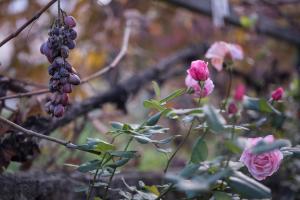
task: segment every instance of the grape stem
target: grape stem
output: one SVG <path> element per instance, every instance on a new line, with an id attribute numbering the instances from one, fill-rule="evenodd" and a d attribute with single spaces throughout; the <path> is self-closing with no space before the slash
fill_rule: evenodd
<path id="1" fill-rule="evenodd" d="M 27 27 L 36 20 L 47 10 L 58 0 L 52 0 L 47 4 L 34 15 L 31 19 L 26 22 L 19 28 L 13 33 L 8 36 L 3 40 L 0 43 L 0 47 L 1 47 L 12 39 L 16 37 Z"/>

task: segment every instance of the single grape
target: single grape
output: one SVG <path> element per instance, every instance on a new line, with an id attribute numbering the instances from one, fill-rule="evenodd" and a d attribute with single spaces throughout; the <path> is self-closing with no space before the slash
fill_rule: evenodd
<path id="1" fill-rule="evenodd" d="M 67 106 L 69 102 L 69 98 L 67 94 L 66 93 L 62 93 L 61 97 L 62 95 L 61 99 L 61 103 L 63 106 Z"/>
<path id="2" fill-rule="evenodd" d="M 71 73 L 69 77 L 69 83 L 75 85 L 79 85 L 81 81 L 80 80 L 79 76 L 73 73 Z"/>
<path id="3" fill-rule="evenodd" d="M 77 33 L 74 29 L 70 29 L 68 33 L 68 38 L 72 40 L 75 40 L 77 37 Z"/>
<path id="4" fill-rule="evenodd" d="M 68 58 L 69 54 L 69 48 L 67 46 L 63 45 L 61 48 L 60 52 L 62 57 L 64 58 Z"/>
<path id="5" fill-rule="evenodd" d="M 72 40 L 68 40 L 66 45 L 68 45 L 66 46 L 70 49 L 74 49 L 76 45 L 75 41 Z"/>
<path id="6" fill-rule="evenodd" d="M 72 85 L 68 83 L 67 83 L 63 85 L 62 92 L 65 93 L 71 93 L 72 91 Z"/>
<path id="7" fill-rule="evenodd" d="M 59 104 L 55 106 L 54 111 L 53 113 L 55 117 L 62 117 L 62 116 L 64 113 L 64 109 L 63 105 Z"/>
<path id="8" fill-rule="evenodd" d="M 66 16 L 64 19 L 64 22 L 68 27 L 72 28 L 76 26 L 76 21 L 74 17 L 70 16 Z"/>
<path id="9" fill-rule="evenodd" d="M 53 66 L 54 65 L 49 65 L 48 67 L 48 71 L 49 75 L 53 76 L 55 72 L 55 70 Z"/>
<path id="10" fill-rule="evenodd" d="M 69 73 L 65 68 L 61 67 L 59 71 L 61 77 L 68 77 L 69 75 Z"/>

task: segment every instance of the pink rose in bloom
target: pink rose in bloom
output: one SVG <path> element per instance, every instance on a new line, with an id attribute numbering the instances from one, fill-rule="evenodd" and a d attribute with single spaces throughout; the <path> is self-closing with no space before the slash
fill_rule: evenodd
<path id="1" fill-rule="evenodd" d="M 244 54 L 242 49 L 240 45 L 230 43 L 222 42 L 224 41 L 214 42 L 213 44 L 208 50 L 205 55 L 206 58 L 211 59 L 211 62 L 214 67 L 219 71 L 221 71 L 223 67 L 223 63 L 226 56 L 230 57 L 230 59 L 235 60 L 241 60 L 244 58 Z"/>
<path id="2" fill-rule="evenodd" d="M 198 82 L 192 78 L 190 74 L 189 74 L 186 76 L 185 83 L 188 88 L 192 88 L 194 91 L 195 98 L 196 97 L 200 97 L 202 98 L 207 96 L 211 94 L 214 88 L 214 85 L 211 79 L 209 78 L 204 82 L 204 86 L 203 91 L 201 88 Z"/>
<path id="3" fill-rule="evenodd" d="M 199 81 L 206 81 L 209 77 L 208 63 L 201 60 L 197 60 L 192 62 L 190 67 L 187 71 L 194 80 Z"/>
<path id="4" fill-rule="evenodd" d="M 234 95 L 234 100 L 237 101 L 243 101 L 243 100 L 245 93 L 246 89 L 244 85 L 242 84 L 240 84 L 236 87 Z"/>
<path id="5" fill-rule="evenodd" d="M 233 102 L 231 102 L 228 107 L 228 113 L 231 114 L 236 114 L 238 112 L 238 108 L 236 104 Z"/>
<path id="6" fill-rule="evenodd" d="M 284 89 L 281 87 L 278 88 L 272 92 L 271 97 L 272 95 L 272 100 L 277 101 L 281 99 L 282 99 L 283 93 L 284 93 Z"/>
<path id="7" fill-rule="evenodd" d="M 259 180 L 263 180 L 267 177 L 270 176 L 278 170 L 281 162 L 283 158 L 283 156 L 280 150 L 276 149 L 271 151 L 259 154 L 254 154 L 251 152 L 251 148 L 257 144 L 258 142 L 263 141 L 267 143 L 271 143 L 275 141 L 273 135 L 269 135 L 263 138 L 261 137 L 255 138 L 250 138 L 249 137 L 247 146 L 244 150 L 241 156 L 240 161 L 247 167 L 249 171 L 255 179 Z"/>

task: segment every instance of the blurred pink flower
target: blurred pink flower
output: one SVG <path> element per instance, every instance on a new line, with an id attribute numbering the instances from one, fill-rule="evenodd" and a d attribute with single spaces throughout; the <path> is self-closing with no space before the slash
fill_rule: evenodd
<path id="1" fill-rule="evenodd" d="M 243 101 L 243 100 L 245 93 L 246 90 L 245 85 L 241 84 L 240 84 L 235 88 L 234 99 L 236 101 Z"/>
<path id="2" fill-rule="evenodd" d="M 263 138 L 261 137 L 255 138 L 248 138 L 248 141 L 247 146 L 244 150 L 241 156 L 240 161 L 247 167 L 249 171 L 255 179 L 259 180 L 263 180 L 267 177 L 270 176 L 278 170 L 281 162 L 283 158 L 283 156 L 280 150 L 276 149 L 271 151 L 259 154 L 254 154 L 251 152 L 251 148 L 257 144 L 258 142 L 263 141 L 267 143 L 271 143 L 275 141 L 273 135 L 269 135 Z"/>
<path id="3" fill-rule="evenodd" d="M 211 44 L 213 45 L 208 49 L 208 50 L 205 55 L 206 58 L 211 59 L 211 62 L 214 67 L 219 71 L 221 71 L 223 67 L 223 63 L 226 56 L 228 56 L 233 60 L 241 60 L 244 58 L 244 54 L 241 46 L 236 44 L 228 43 L 221 41 Z"/>
<path id="4" fill-rule="evenodd" d="M 196 97 L 200 97 L 202 98 L 207 96 L 211 94 L 214 88 L 214 86 L 213 82 L 209 77 L 204 83 L 204 87 L 202 91 L 201 88 L 198 82 L 192 78 L 190 74 L 189 74 L 186 76 L 185 83 L 188 88 L 192 88 L 194 91 L 195 98 Z"/>
<path id="5" fill-rule="evenodd" d="M 192 62 L 190 67 L 187 71 L 194 80 L 199 81 L 206 81 L 209 77 L 208 63 L 201 60 L 197 60 Z"/>
<path id="6" fill-rule="evenodd" d="M 231 102 L 228 106 L 228 113 L 231 114 L 236 114 L 238 111 L 238 109 L 237 105 L 233 102 Z"/>
<path id="7" fill-rule="evenodd" d="M 271 97 L 272 95 L 272 100 L 277 101 L 281 99 L 282 99 L 283 93 L 284 93 L 284 89 L 281 87 L 278 88 L 272 92 Z"/>

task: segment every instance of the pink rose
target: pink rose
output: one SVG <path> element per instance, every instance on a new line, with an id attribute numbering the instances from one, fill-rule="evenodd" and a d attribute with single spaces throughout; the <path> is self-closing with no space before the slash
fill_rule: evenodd
<path id="1" fill-rule="evenodd" d="M 247 146 L 244 150 L 241 156 L 240 161 L 247 167 L 249 171 L 255 179 L 259 180 L 263 180 L 267 177 L 270 176 L 278 170 L 281 162 L 283 158 L 283 156 L 280 150 L 276 149 L 271 151 L 259 154 L 254 154 L 251 152 L 251 148 L 257 144 L 258 142 L 263 141 L 267 143 L 271 143 L 275 140 L 274 139 L 273 135 L 269 135 L 263 138 L 261 137 L 255 138 L 250 138 L 249 137 Z"/>
<path id="2" fill-rule="evenodd" d="M 206 58 L 211 59 L 211 62 L 214 67 L 219 71 L 221 71 L 223 67 L 223 63 L 226 56 L 230 57 L 230 59 L 235 60 L 242 60 L 244 57 L 243 51 L 240 45 L 230 43 L 222 42 L 224 41 L 214 42 L 213 44 L 208 50 L 205 55 Z"/>
<path id="3" fill-rule="evenodd" d="M 246 90 L 244 85 L 242 84 L 240 84 L 236 87 L 234 95 L 234 100 L 237 101 L 243 101 L 244 93 L 245 95 L 245 90 Z"/>
<path id="4" fill-rule="evenodd" d="M 272 92 L 271 97 L 272 95 L 272 100 L 277 101 L 281 99 L 282 99 L 283 93 L 284 93 L 284 89 L 281 87 L 278 88 Z"/>
<path id="5" fill-rule="evenodd" d="M 185 83 L 188 88 L 192 88 L 194 91 L 195 98 L 196 97 L 200 97 L 202 98 L 207 96 L 211 94 L 214 88 L 214 85 L 211 79 L 209 78 L 204 82 L 204 86 L 202 91 L 201 88 L 198 82 L 192 78 L 190 74 L 189 74 L 186 76 Z"/>
<path id="6" fill-rule="evenodd" d="M 194 80 L 199 81 L 206 81 L 209 77 L 208 63 L 201 60 L 197 60 L 192 62 L 190 67 L 187 71 Z"/>

